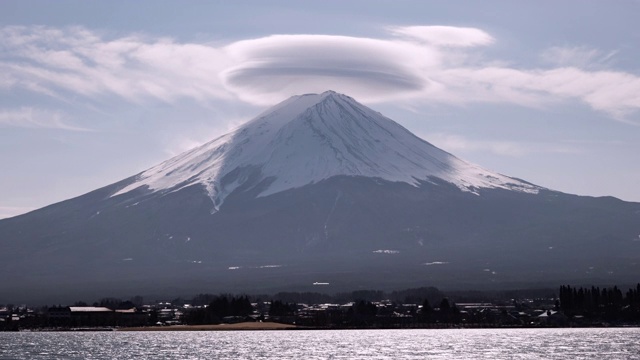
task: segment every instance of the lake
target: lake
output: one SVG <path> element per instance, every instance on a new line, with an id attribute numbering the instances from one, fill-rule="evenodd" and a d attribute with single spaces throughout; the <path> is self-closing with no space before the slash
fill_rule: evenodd
<path id="1" fill-rule="evenodd" d="M 0 333 L 0 359 L 253 359 L 503 359 L 628 359 L 640 357 L 640 328 L 622 328 L 546 329 L 438 329 L 416 330 L 293 330 L 285 331 L 135 332 L 42 332 Z"/>

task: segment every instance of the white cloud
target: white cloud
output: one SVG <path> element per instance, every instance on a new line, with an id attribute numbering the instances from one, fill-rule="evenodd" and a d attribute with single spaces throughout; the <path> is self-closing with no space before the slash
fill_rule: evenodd
<path id="1" fill-rule="evenodd" d="M 218 74 L 228 65 L 227 58 L 220 49 L 202 44 L 178 43 L 170 39 L 157 39 L 134 35 L 115 39 L 106 39 L 86 29 L 77 27 L 60 29 L 39 27 L 5 27 L 0 30 L 0 45 L 6 49 L 0 60 L 0 73 L 10 74 L 0 84 L 5 87 L 20 87 L 43 93 L 65 91 L 90 97 L 114 95 L 135 102 L 150 98 L 171 102 L 183 96 L 206 102 L 209 98 L 230 98 L 231 94 L 222 87 Z"/>
<path id="2" fill-rule="evenodd" d="M 339 36 L 317 35 L 276 35 L 263 38 L 242 41 L 231 44 L 225 49 L 237 65 L 224 71 L 222 75 L 226 85 L 247 101 L 262 103 L 270 103 L 291 95 L 312 92 L 321 92 L 329 89 L 354 95 L 364 101 L 386 100 L 408 94 L 422 91 L 430 83 L 423 75 L 423 70 L 441 65 L 440 53 L 434 49 L 409 42 Z"/>
<path id="3" fill-rule="evenodd" d="M 30 107 L 24 107 L 17 109 L 0 109 L 0 127 L 11 127 L 34 128 L 44 128 L 77 131 L 91 131 L 87 129 L 70 125 L 64 122 L 65 116 L 60 112 L 34 108 Z"/>
<path id="4" fill-rule="evenodd" d="M 468 56 L 497 41 L 482 29 L 444 26 L 423 26 L 389 27 L 389 37 L 378 39 L 359 37 L 319 35 L 276 35 L 219 45 L 179 42 L 172 39 L 133 35 L 115 38 L 79 27 L 61 29 L 37 27 L 5 27 L 0 30 L 0 89 L 19 88 L 64 99 L 70 94 L 96 100 L 110 96 L 138 103 L 150 100 L 172 103 L 184 97 L 208 104 L 211 100 L 236 98 L 255 104 L 271 104 L 295 94 L 333 90 L 346 93 L 364 102 L 382 101 L 443 103 L 456 105 L 474 102 L 517 104 L 530 107 L 542 107 L 569 101 L 579 101 L 618 120 L 627 121 L 640 109 L 640 77 L 635 74 L 602 68 L 616 52 L 604 54 L 598 50 L 581 47 L 550 48 L 541 55 L 542 60 L 556 67 L 518 68 L 496 59 L 482 60 L 482 56 Z"/>
<path id="5" fill-rule="evenodd" d="M 572 67 L 557 68 L 548 70 L 523 70 L 501 67 L 488 67 L 484 68 L 461 68 L 444 70 L 435 78 L 448 86 L 440 95 L 444 101 L 500 102 L 514 103 L 526 106 L 535 106 L 565 100 L 576 99 L 585 103 L 594 109 L 605 112 L 620 120 L 624 120 L 626 115 L 640 110 L 640 77 L 628 73 L 612 71 L 588 71 Z M 460 97 L 464 93 L 467 97 Z"/>
<path id="6" fill-rule="evenodd" d="M 329 88 L 350 94 L 364 102 L 401 100 L 461 104 L 473 102 L 510 103 L 531 107 L 540 107 L 565 101 L 580 101 L 591 107 L 624 121 L 626 116 L 640 109 L 640 77 L 626 72 L 605 70 L 593 71 L 572 67 L 521 69 L 504 65 L 488 65 L 460 56 L 460 49 L 449 50 L 451 46 L 466 47 L 492 44 L 495 39 L 478 28 L 428 27 L 392 27 L 393 34 L 405 34 L 405 38 L 384 40 L 338 36 L 302 35 L 281 35 L 237 42 L 228 46 L 227 50 L 238 64 L 222 73 L 226 85 L 247 102 L 270 103 L 294 94 L 323 91 Z M 442 34 L 440 42 L 427 40 Z"/>

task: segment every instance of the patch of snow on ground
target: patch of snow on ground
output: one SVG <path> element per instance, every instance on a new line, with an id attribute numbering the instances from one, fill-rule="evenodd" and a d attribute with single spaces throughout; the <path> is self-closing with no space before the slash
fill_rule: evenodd
<path id="1" fill-rule="evenodd" d="M 435 262 L 428 262 L 423 265 L 429 266 L 434 265 L 442 265 L 449 264 L 449 262 L 437 261 L 433 261 Z"/>
<path id="2" fill-rule="evenodd" d="M 374 253 L 385 254 L 396 254 L 400 253 L 400 251 L 394 250 L 376 250 L 372 252 Z"/>

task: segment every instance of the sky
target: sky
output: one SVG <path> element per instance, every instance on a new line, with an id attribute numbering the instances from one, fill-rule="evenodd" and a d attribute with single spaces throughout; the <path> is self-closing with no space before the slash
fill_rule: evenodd
<path id="1" fill-rule="evenodd" d="M 10 217 L 77 196 L 131 176 L 180 153 L 226 133 L 289 96 L 333 90 L 348 95 L 391 118 L 429 142 L 461 158 L 498 172 L 562 192 L 591 196 L 613 196 L 628 201 L 640 202 L 640 27 L 640 1 L 447 1 L 373 0 L 351 1 L 57 1 L 3 0 L 0 6 L 0 218 Z"/>

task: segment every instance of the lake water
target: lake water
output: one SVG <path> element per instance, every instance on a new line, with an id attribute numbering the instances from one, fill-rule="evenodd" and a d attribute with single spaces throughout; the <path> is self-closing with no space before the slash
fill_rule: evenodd
<path id="1" fill-rule="evenodd" d="M 640 359 L 640 328 L 601 328 L 595 329 L 473 329 L 385 330 L 233 331 L 195 332 L 60 332 L 38 333 L 0 333 L 0 359 L 253 359 L 500 359 Z"/>

